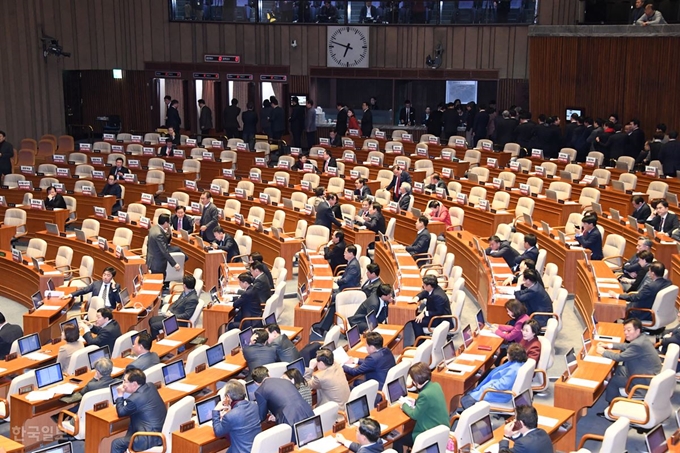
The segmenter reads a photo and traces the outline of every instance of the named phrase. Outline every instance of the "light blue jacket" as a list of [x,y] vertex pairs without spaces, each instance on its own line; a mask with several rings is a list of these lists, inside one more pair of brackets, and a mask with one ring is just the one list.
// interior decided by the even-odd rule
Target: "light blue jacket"
[[[477,401],[480,401],[483,393],[486,389],[506,390],[511,390],[515,382],[519,370],[523,363],[519,362],[508,361],[490,372],[487,376],[469,395]],[[489,393],[485,396],[484,401],[491,403],[508,403],[511,399],[511,394]]]

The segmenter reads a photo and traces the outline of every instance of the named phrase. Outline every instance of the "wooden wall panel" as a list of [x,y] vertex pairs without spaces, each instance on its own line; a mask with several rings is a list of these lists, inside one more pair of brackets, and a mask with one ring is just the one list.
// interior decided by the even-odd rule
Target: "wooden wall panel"
[[[680,91],[680,69],[677,64],[680,58],[680,38],[666,37],[645,38],[635,37],[597,37],[567,38],[531,37],[530,42],[530,71],[532,75],[530,90],[531,110],[533,114],[564,115],[565,108],[570,106],[583,107],[589,116],[606,118],[612,113],[618,113],[623,122],[635,117],[639,118],[647,138],[652,136],[656,123],[665,122],[671,130],[680,127],[680,112],[671,97]],[[606,49],[606,61],[616,61],[616,72],[604,62],[602,49]]]

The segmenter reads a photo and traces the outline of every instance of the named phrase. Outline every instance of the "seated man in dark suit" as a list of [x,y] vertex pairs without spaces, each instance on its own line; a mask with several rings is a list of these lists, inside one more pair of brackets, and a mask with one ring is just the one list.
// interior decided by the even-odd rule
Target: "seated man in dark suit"
[[649,275],[652,281],[648,284],[643,286],[637,293],[623,294],[617,294],[613,292],[609,293],[610,297],[614,297],[623,300],[627,301],[627,309],[633,310],[629,316],[645,321],[652,320],[651,313],[642,311],[638,311],[634,309],[651,309],[658,292],[673,284],[671,281],[663,277],[666,269],[663,263],[659,262],[653,262],[649,268]]
[[169,307],[165,315],[153,316],[149,321],[149,325],[151,332],[151,337],[155,339],[163,328],[162,320],[174,314],[178,320],[189,320],[193,315],[198,304],[198,297],[195,289],[196,283],[196,279],[191,275],[185,275],[183,278],[183,292]]
[[0,360],[10,353],[12,343],[23,336],[23,329],[18,325],[11,324],[6,321],[4,314],[0,313]]
[[64,197],[56,191],[56,190],[53,186],[49,186],[46,190],[47,197],[45,198],[44,203],[46,209],[52,209],[59,208],[66,209],[67,207]]
[[111,215],[116,216],[119,210],[122,209],[122,190],[120,185],[116,181],[115,177],[109,174],[107,181],[107,183],[99,194],[101,196],[111,195],[116,197],[116,201],[112,208]]
[[[386,224],[385,219],[382,213],[382,207],[380,203],[375,202],[369,206],[368,215],[364,215],[363,220],[355,223],[365,226],[369,230],[375,232],[376,234],[380,232],[384,234],[386,231]],[[374,247],[374,243],[370,243],[368,249]]]
[[328,309],[322,320],[318,323],[314,324],[312,328],[317,335],[323,337],[333,324],[335,316],[335,296],[340,292],[348,288],[356,288],[360,287],[361,277],[361,268],[356,257],[357,250],[355,245],[351,245],[346,247],[344,256],[348,263],[342,276],[336,281],[337,289],[333,289],[333,295]]
[[214,240],[211,245],[213,250],[221,250],[227,253],[227,258],[228,262],[231,262],[233,258],[239,255],[240,251],[238,245],[234,240],[232,236],[225,232],[222,227],[218,226],[213,231],[214,236]]
[[663,232],[670,235],[673,231],[679,227],[679,224],[677,215],[669,211],[669,203],[664,199],[654,201],[655,205],[655,214],[648,223],[657,231]]
[[344,232],[340,230],[334,231],[334,233],[328,246],[324,248],[324,257],[329,263],[334,274],[338,266],[348,264],[344,256],[346,245],[344,238]]
[[329,149],[324,152],[322,167],[317,170],[320,172],[325,174],[328,173],[328,169],[329,167],[333,167],[337,169],[337,162],[336,158],[332,156],[332,154]]
[[250,344],[244,347],[242,351],[249,370],[253,370],[257,367],[276,362],[278,361],[275,347],[268,344],[268,333],[266,329],[255,329],[250,340]]
[[[516,422],[505,424],[505,438],[500,441],[499,446],[500,449],[507,449],[512,452],[533,453],[550,453],[554,452],[554,448],[551,438],[542,428],[538,428],[538,415],[536,409],[532,406],[521,406],[516,409]],[[509,448],[509,439],[513,439],[514,444],[513,448]]]
[[355,377],[363,375],[364,379],[358,379],[353,381],[353,387],[366,381],[372,379],[378,381],[378,388],[383,388],[388,370],[396,365],[393,353],[389,348],[385,348],[383,344],[383,338],[378,332],[369,332],[365,335],[367,347],[367,355],[365,359],[358,359],[350,358],[343,366],[344,372],[349,376]]
[[347,321],[350,326],[358,325],[359,332],[364,333],[368,328],[366,321],[366,315],[372,311],[376,313],[377,323],[382,324],[387,320],[388,314],[388,307],[393,299],[393,294],[392,287],[387,284],[380,284],[377,288],[357,309],[354,315],[350,316]]
[[250,265],[250,270],[253,277],[253,286],[258,295],[262,305],[268,300],[272,293],[273,288],[270,284],[265,273],[266,266],[260,262],[256,262]]
[[300,358],[300,351],[296,348],[294,343],[289,339],[287,335],[281,333],[281,330],[278,324],[270,324],[265,327],[268,333],[268,344],[276,349],[276,353],[277,361],[285,362],[289,363]]
[[[75,406],[69,409],[70,412],[77,414],[79,409],[80,401],[85,394],[92,391],[107,388],[116,380],[111,375],[113,368],[113,364],[110,358],[104,357],[96,361],[93,368],[95,372],[94,376],[80,391],[75,393],[72,395],[62,398],[62,401],[70,404],[74,402],[78,402]],[[57,424],[59,414],[55,414],[50,417]],[[68,416],[65,416],[65,419],[72,419]]]
[[124,158],[120,157],[116,159],[116,165],[111,167],[110,172],[109,170],[109,175],[113,176],[117,180],[124,180],[124,175],[131,173],[130,170],[123,165],[123,159]]
[[[537,271],[533,269],[526,269],[523,274],[524,281],[523,283],[524,289],[515,292],[515,299],[523,303],[527,309],[527,316],[535,312],[549,313],[553,313],[552,301],[545,289],[539,282],[541,279]],[[551,318],[547,316],[536,316],[536,321],[543,327],[547,324],[547,320]]]
[[[238,277],[240,287],[243,292],[233,301],[233,306],[237,311],[233,319],[229,324],[228,329],[240,328],[240,321],[244,318],[261,318],[262,314],[261,303],[266,302],[261,300],[256,288],[253,287],[254,277],[249,273],[241,273]],[[260,321],[247,321],[243,327],[245,328],[252,325],[260,325]]]
[[379,453],[384,451],[384,446],[380,438],[381,430],[380,424],[375,419],[368,417],[360,419],[356,433],[356,442],[348,441],[341,433],[336,434],[335,440],[347,448],[349,451],[357,453]]
[[355,182],[355,188],[354,195],[357,200],[363,200],[368,196],[372,195],[370,189],[367,185],[368,180],[365,178],[358,178]]
[[514,262],[513,270],[517,270],[520,263],[526,259],[530,259],[537,263],[538,256],[537,239],[533,233],[529,233],[524,235],[524,252],[517,257]]
[[107,308],[101,308],[97,310],[96,320],[94,322],[84,321],[81,322],[81,327],[84,331],[83,337],[87,346],[94,345],[99,347],[108,346],[110,351],[112,351],[116,340],[121,334],[121,330],[117,321],[113,319],[113,314],[111,309]]
[[511,246],[510,242],[502,240],[496,235],[494,235],[489,238],[489,247],[485,251],[486,255],[497,257],[502,257],[511,268],[514,266],[515,260],[520,254],[513,248]]
[[644,237],[639,237],[636,248],[636,254],[632,257],[624,264],[622,269],[623,273],[622,278],[636,278],[639,271],[640,271],[641,267],[638,262],[638,253],[642,251],[651,251],[652,245],[653,243],[651,239]]
[[582,225],[580,228],[580,233],[578,233],[579,226],[576,233],[575,238],[582,247],[591,251],[591,260],[602,260],[603,256],[602,243],[602,236],[597,226],[597,217],[594,215],[587,215],[582,218]]
[[631,197],[631,202],[633,206],[634,210],[630,215],[634,217],[637,220],[638,224],[644,224],[651,215],[651,207],[646,203],[644,198],[638,195],[636,195]]
[[365,293],[366,297],[370,297],[378,288],[382,283],[380,279],[380,268],[378,264],[374,263],[369,263],[366,268],[366,280],[362,286],[361,285],[361,290]]
[[259,252],[251,252],[250,259],[251,265],[258,262],[263,264],[264,272],[271,288],[275,288],[274,281],[272,276],[271,271],[265,263],[262,254]]
[[171,218],[171,227],[176,231],[184,230],[188,232],[188,233],[192,233],[194,229],[194,220],[190,216],[186,215],[186,207],[179,205],[175,209],[175,214]]
[[[406,251],[417,259],[424,256],[417,256],[427,254],[431,244],[431,238],[427,227],[429,223],[429,219],[422,215],[416,220],[415,226],[417,233],[417,235],[412,245],[405,247]],[[418,261],[419,267],[428,262],[426,261]]]
[[[449,299],[445,291],[439,286],[437,278],[432,275],[426,275],[422,280],[423,291],[416,296],[417,300],[421,302],[416,312],[417,314],[415,318],[411,323],[414,332],[415,338],[424,335],[424,328],[428,327],[432,318],[444,315],[451,315],[451,308]],[[431,327],[435,327],[442,322],[449,322],[445,319],[439,319],[434,321]]]
[[430,183],[424,188],[433,192],[440,188],[444,190],[444,194],[448,197],[448,189],[445,181],[443,181],[438,173],[433,173],[430,178]]
[[133,345],[132,352],[137,358],[127,366],[126,369],[136,368],[144,371],[152,366],[160,363],[160,358],[156,352],[151,352],[152,342],[153,340],[150,334],[146,332],[140,332],[137,336]]
[[172,138],[168,137],[164,140],[165,145],[158,148],[157,151],[157,157],[168,157],[173,156],[174,144],[173,146]]
[[413,195],[412,192],[411,184],[407,183],[402,183],[400,187],[400,192],[401,194],[399,198],[398,203],[399,210],[403,212],[410,210],[411,203]]
[[619,280],[625,292],[628,293],[637,292],[651,282],[651,277],[649,272],[649,268],[654,260],[654,256],[652,252],[647,250],[644,250],[635,254],[638,259],[637,263],[639,269],[634,278],[619,277]]

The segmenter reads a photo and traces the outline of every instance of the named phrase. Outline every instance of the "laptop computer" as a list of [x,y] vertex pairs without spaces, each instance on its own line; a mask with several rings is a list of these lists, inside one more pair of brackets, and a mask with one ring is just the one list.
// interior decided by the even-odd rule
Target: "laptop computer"
[[566,368],[569,375],[571,377],[578,367],[578,364],[573,346],[565,355]]
[[486,416],[470,425],[470,437],[472,446],[476,448],[492,440],[494,436],[493,435],[493,429],[490,415],[486,415]]
[[526,390],[513,398],[513,404],[515,408],[523,406],[531,406],[532,404],[532,399],[531,392],[530,390]]
[[475,173],[468,173],[468,178],[470,182],[474,183],[478,183],[479,181],[479,176]]
[[224,361],[225,356],[224,347],[222,343],[218,343],[211,347],[206,350],[206,355],[208,367],[211,367],[215,365]]
[[657,232],[652,225],[648,224],[645,224],[645,228],[648,236],[655,239]]
[[[117,391],[117,387],[121,385],[123,383],[122,378],[121,380],[117,380],[113,382],[109,385],[109,388],[111,396],[111,400],[115,403],[116,399],[119,397]],[[130,394],[124,393],[122,397],[126,397]]]
[[60,233],[58,224],[45,222],[46,230],[48,234],[59,235]]
[[415,216],[414,217],[418,218],[422,215],[422,211],[419,209],[414,207],[414,208],[411,209],[411,213]]
[[32,451],[34,453],[73,453],[73,447],[72,442],[65,442],[67,443],[62,443],[41,449]]
[[555,201],[559,200],[558,199],[557,194],[558,193],[554,190],[547,189],[545,193],[547,199]]
[[445,364],[447,364],[454,360],[456,356],[456,348],[453,340],[449,340],[449,341],[445,343],[442,347],[442,353],[443,359]]
[[349,346],[350,349],[357,345],[361,340],[361,334],[359,331],[359,327],[360,326],[356,325],[351,327],[351,328],[347,330],[346,335]]
[[220,396],[215,396],[196,403],[195,406],[196,413],[197,415],[198,425],[202,425],[208,422],[212,422],[212,413],[215,408],[220,401]]
[[17,340],[18,341],[19,351],[21,356],[24,356],[36,351],[40,350],[41,346],[39,337],[37,333],[36,334],[32,334],[22,337]]
[[263,319],[263,325],[266,326],[274,324],[277,324],[276,315],[277,314],[273,313]]
[[99,360],[103,358],[110,358],[110,353],[108,345],[106,345],[96,350],[92,351],[88,353],[88,358],[90,369],[95,369],[95,363]]
[[439,445],[438,443],[434,443],[414,453],[440,453]]
[[366,322],[369,331],[373,331],[377,326],[378,324],[376,315],[375,310],[373,310],[367,314],[365,318],[366,318]]
[[162,371],[165,385],[167,386],[173,383],[181,380],[185,378],[186,376],[183,362],[180,360],[175,361],[162,367]]
[[621,218],[620,213],[618,210],[611,208],[609,209],[612,220],[616,222],[620,222]]
[[301,357],[290,363],[286,366],[287,371],[288,370],[293,369],[297,369],[303,377],[305,373],[305,368],[304,359]]
[[253,331],[252,327],[248,327],[240,332],[239,335],[240,344],[242,349],[243,349],[248,345],[250,344],[251,336],[252,338]]
[[129,303],[131,299],[127,288],[123,288],[120,292],[119,296],[121,301],[121,304],[124,306]]
[[547,222],[543,221],[541,221],[542,228],[543,232],[549,235],[551,232],[551,228]]
[[404,376],[400,376],[400,377],[392,381],[387,384],[388,398],[390,404],[394,404],[402,397],[407,397],[407,389]]
[[611,180],[611,183],[613,190],[623,192],[625,192],[625,185],[622,181],[616,180]]
[[321,421],[321,415],[316,415],[293,425],[298,446],[300,448],[324,437]]
[[60,323],[60,330],[63,334],[64,329],[66,326],[67,325],[72,325],[77,329],[79,328],[77,319],[76,318],[72,318],[68,320]]
[[246,390],[247,396],[249,401],[255,402],[256,401],[255,394],[256,391],[259,387],[259,385],[253,380],[246,382]]
[[363,395],[351,401],[348,401],[345,405],[345,411],[349,425],[354,425],[359,422],[362,418],[368,417],[370,415],[370,411],[368,403],[367,395]]
[[465,348],[466,349],[471,345],[474,340],[472,333],[471,327],[468,323],[468,325],[466,325],[462,332]]
[[666,199],[670,206],[678,206],[678,196],[675,194],[670,192],[666,194]]
[[484,328],[484,326],[489,326],[487,327],[491,328],[491,324],[485,321],[484,314],[482,310],[480,308],[476,314],[476,318],[478,327],[480,330]]
[[179,330],[178,322],[175,315],[171,315],[171,316],[162,320],[164,334],[166,338]]
[[63,380],[63,375],[60,363],[56,363],[35,370],[36,381],[38,389],[54,384]]
[[668,442],[667,444],[665,433],[662,425],[660,424],[653,429],[645,435],[645,442],[648,452],[653,453],[664,453],[669,451]]
[[602,211],[602,207],[600,203],[595,203],[594,201],[591,205],[591,207],[592,211],[596,213],[598,216],[602,216],[603,212]]
[[628,216],[628,220],[630,227],[636,230],[638,230],[639,226],[638,222],[636,218],[632,216]]
[[321,349],[326,349],[331,351],[331,352],[335,350],[336,348],[336,346],[335,341],[331,341],[321,346],[320,350]]
[[36,310],[42,306],[43,304],[43,297],[41,292],[39,291],[38,291],[33,294],[32,294],[31,298],[33,306]]
[[288,198],[282,198],[283,205],[284,207],[289,209],[293,209],[294,207],[292,200]]
[[76,237],[77,240],[83,242],[87,242],[87,238],[85,232],[84,232],[80,229],[74,229],[74,230]]
[[561,180],[565,180],[566,182],[570,182],[573,180],[573,176],[571,172],[565,170],[561,170],[559,174],[559,176]]
[[524,212],[523,217],[524,222],[530,225],[533,225],[533,220],[531,216],[531,215],[525,213]]
[[567,237],[563,230],[557,230],[558,232],[559,242],[563,244],[564,245],[566,245],[567,241]]

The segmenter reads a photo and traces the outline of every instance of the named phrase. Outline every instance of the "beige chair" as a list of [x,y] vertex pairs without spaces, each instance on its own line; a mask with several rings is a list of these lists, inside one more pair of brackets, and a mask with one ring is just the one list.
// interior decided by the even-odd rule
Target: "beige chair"
[[220,156],[219,158],[222,163],[232,163],[232,168],[235,169],[237,168],[237,161],[238,155],[236,151],[229,150],[225,150],[220,152]]
[[599,203],[600,199],[600,195],[601,195],[599,190],[593,187],[586,187],[582,189],[578,202],[584,210],[590,209],[593,203]]
[[623,416],[617,419],[616,422],[607,428],[603,436],[589,433],[584,434],[580,440],[577,453],[590,453],[590,450],[585,450],[584,445],[589,441],[601,442],[599,453],[618,453],[626,451],[626,445],[628,437],[628,433],[630,428],[630,421],[627,417]]
[[598,166],[602,166],[604,161],[604,154],[600,152],[594,151],[592,151],[588,153],[587,157],[591,157],[596,159],[597,161]]
[[[485,396],[490,393],[505,394],[510,394],[513,398],[527,391],[531,392],[532,381],[537,362],[533,359],[529,358],[520,368],[518,372],[514,383],[511,390],[498,390],[491,388],[485,389],[480,398],[480,400],[484,400]],[[512,398],[510,398],[508,402],[495,402],[491,403],[491,412],[510,413],[515,410]]]
[[128,216],[129,220],[135,222],[139,222],[140,217],[146,217],[146,205],[139,203],[130,203],[126,209]]
[[327,227],[320,225],[312,225],[307,228],[305,239],[305,246],[308,250],[317,251],[320,245],[325,244],[329,242],[330,232]]
[[457,149],[467,149],[467,142],[465,137],[463,136],[456,135],[449,137],[448,144],[448,146],[454,147]]
[[47,264],[50,264],[56,269],[65,274],[69,274],[71,270],[71,266],[73,258],[74,253],[72,248],[67,246],[60,246],[57,251],[57,253],[54,260],[47,260],[43,261]]
[[394,174],[393,172],[387,169],[382,169],[378,171],[377,180],[380,184],[380,189],[385,189],[391,182],[393,178]]
[[126,163],[126,157],[124,154],[118,153],[112,153],[107,156],[107,164],[114,166],[116,165],[116,162],[119,158],[123,160],[123,164],[125,167]]
[[202,160],[203,158],[203,152],[208,152],[208,150],[204,148],[197,147],[192,149],[191,150],[190,155],[192,159],[198,160]]
[[234,149],[236,149],[238,144],[240,143],[244,143],[244,140],[240,138],[229,138],[227,142],[227,148]]
[[512,172],[508,171],[504,171],[499,173],[498,178],[502,180],[503,182],[503,186],[505,190],[509,190],[514,187],[516,179],[516,174]]
[[42,173],[46,176],[49,177],[56,176],[57,168],[57,166],[53,164],[40,164],[38,167],[37,172]]
[[14,237],[15,238],[23,237],[28,233],[26,225],[27,214],[25,210],[18,208],[8,208],[5,212],[3,224],[7,226],[13,226],[17,228]]
[[620,156],[617,161],[617,165],[621,164],[625,164],[626,167],[628,171],[632,171],[634,169],[635,163],[635,158],[628,156]]
[[28,246],[25,253],[29,259],[35,259],[39,261],[44,261],[47,252],[47,248],[48,244],[45,240],[37,238],[31,238],[29,241]]
[[481,160],[481,152],[477,150],[471,149],[466,151],[462,161],[465,161],[470,162],[470,168],[475,167],[473,166],[478,166]]
[[637,179],[638,179],[636,175],[629,173],[622,173],[619,177],[619,181],[623,183],[624,185],[624,189],[633,191],[636,189],[637,183]]
[[356,208],[354,205],[348,204],[342,204],[340,207],[342,216],[343,218],[347,217],[348,218],[354,219],[356,215]]
[[122,247],[128,249],[130,248],[132,239],[134,235],[130,229],[124,227],[120,227],[115,230],[114,236],[112,240],[113,245]]
[[492,150],[493,148],[493,142],[492,140],[484,139],[480,139],[477,143],[475,147],[475,149],[484,149],[485,147]]
[[99,151],[102,153],[110,153],[111,151],[111,144],[107,142],[99,141],[101,142],[95,142],[92,147],[93,151]]
[[100,226],[100,222],[97,220],[88,218],[83,221],[81,228],[87,238],[93,238],[99,236]]
[[180,191],[174,191],[170,196],[170,198],[175,198],[179,204],[186,207],[186,206],[190,206],[191,200],[190,201],[190,197],[187,193]]
[[571,184],[559,181],[553,181],[549,186],[549,190],[552,190],[556,192],[558,200],[569,200],[571,196],[571,188],[572,190]]
[[403,169],[407,169],[407,170],[411,168],[411,158],[407,156],[400,156],[396,158],[395,157],[393,165],[402,167]]
[[318,187],[320,183],[320,176],[316,174],[312,173],[305,173],[303,176],[302,180],[305,181],[309,181],[311,184],[312,189],[314,189]]
[[[527,179],[527,184],[529,185],[530,193],[533,194],[541,194],[543,190],[543,181],[541,178],[535,177],[532,176]],[[562,183],[565,184],[569,184],[567,183]]]
[[504,147],[503,152],[507,152],[511,153],[511,157],[516,158],[519,156],[521,148],[519,144],[508,142],[510,143],[506,143]]
[[201,161],[194,159],[184,159],[182,166],[182,171],[185,173],[196,173],[191,179],[200,180],[201,165]]
[[418,143],[415,147],[415,152],[410,156],[421,158],[429,158],[429,147],[427,143]]
[[408,132],[404,130],[396,129],[392,132],[392,140],[395,141],[401,141],[402,139],[402,135],[404,134],[408,134]]
[[164,214],[166,215],[170,218],[172,217],[172,213],[169,209],[163,208],[156,208],[152,221],[154,224],[158,223],[159,216]]
[[524,214],[526,214],[533,217],[534,208],[535,206],[535,202],[532,198],[528,197],[520,197],[515,208],[515,218],[519,221],[524,222],[523,218]]
[[154,158],[149,158],[148,162],[148,166],[149,170],[163,170],[166,160],[162,158],[152,157]]
[[276,202],[277,204],[281,202],[281,190],[275,187],[268,187],[264,189],[263,193],[267,194],[269,196],[270,202]]
[[245,192],[246,196],[251,197],[254,195],[254,189],[255,187],[253,182],[245,180],[242,180],[238,182],[237,187],[239,189],[243,189]]
[[379,141],[373,138],[369,138],[365,139],[362,146],[362,150],[379,150],[380,146]]
[[[129,453],[164,453],[173,451],[172,444],[173,437],[172,433],[179,430],[181,425],[191,420],[192,415],[195,405],[195,399],[191,396],[187,396],[174,403],[168,408],[164,423],[160,433],[156,432],[148,432],[140,431],[133,434],[128,447]],[[160,439],[163,445],[144,450],[134,450],[133,445],[138,436],[148,437],[152,436]]]
[[456,198],[454,194],[456,194],[462,193],[462,184],[457,181],[449,181],[447,184],[447,188],[449,192],[449,194],[452,198]]
[[541,165],[545,170],[546,175],[555,176],[558,170],[557,164],[553,162],[543,162]]
[[139,144],[128,144],[126,148],[126,151],[130,153],[131,155],[135,156],[139,156],[143,154],[143,145]]
[[220,193],[223,194],[228,194],[229,192],[229,181],[225,180],[221,178],[216,178],[211,181],[211,185],[218,185],[220,188]]
[[626,241],[623,236],[616,234],[609,234],[607,237],[603,246],[603,259],[610,268],[614,270],[622,269],[623,264]]
[[255,219],[259,220],[261,224],[264,223],[265,219],[265,209],[259,206],[252,206],[249,210],[247,217],[247,221],[248,223],[252,223],[256,220]]
[[382,167],[383,163],[384,155],[382,151],[375,150],[377,151],[369,151],[367,155],[367,162],[371,165],[373,165],[373,160],[378,159],[379,163],[378,165]]
[[646,192],[650,201],[658,199],[665,198],[668,192],[668,184],[664,182],[660,181],[652,181],[648,186],[647,192]]
[[345,179],[338,177],[331,177],[325,190],[329,193],[334,193],[342,197],[343,192],[345,188]]
[[387,189],[378,189],[375,194],[374,197],[375,197],[375,201],[379,203],[384,207],[388,205],[391,200],[391,192],[386,190]]
[[385,145],[385,152],[388,153],[394,153],[394,146],[401,146],[401,143],[398,141],[387,141]]
[[672,285],[665,288],[657,293],[651,309],[641,308],[629,308],[626,312],[626,318],[633,316],[639,317],[643,313],[649,313],[651,316],[651,321],[642,321],[643,328],[650,331],[661,329],[674,322],[677,312],[675,303],[678,293],[678,286]]
[[57,178],[49,177],[45,177],[40,179],[39,186],[40,188],[46,191],[46,189],[55,184],[59,183],[59,181]]
[[19,181],[25,181],[26,179],[24,175],[20,174],[7,174],[7,176],[6,174],[2,180],[4,186],[5,185],[6,186],[10,189],[14,189],[18,188],[18,185]]
[[454,229],[461,230],[463,227],[465,211],[459,207],[450,207],[449,210],[450,217],[452,226]]
[[74,192],[77,193],[82,193],[83,191],[83,187],[87,186],[91,188],[92,193],[95,194],[97,193],[94,183],[92,181],[84,180],[79,180],[75,182],[74,187]]
[[480,200],[485,200],[487,196],[487,191],[484,187],[474,186],[470,191],[468,198],[468,202],[478,206]]
[[69,154],[68,158],[68,162],[72,162],[77,165],[84,164],[88,163],[88,156],[84,153],[77,152],[73,152]]
[[412,452],[419,452],[424,450],[433,444],[438,444],[438,451],[445,452],[448,443],[450,431],[448,426],[440,425],[422,432],[415,439],[414,438]]
[[149,184],[158,184],[158,191],[155,193],[158,194],[164,191],[165,173],[161,170],[149,170],[147,173],[146,182]]
[[491,204],[491,209],[498,210],[496,211],[503,210],[507,210],[509,206],[510,202],[510,194],[506,192],[501,191],[497,191],[494,196],[493,200]]
[[603,169],[595,169],[592,174],[592,175],[596,177],[599,185],[609,185],[610,183],[611,177],[611,173],[609,170]]
[[[487,182],[489,178],[489,169],[485,167],[475,167],[470,170],[469,173],[477,176],[477,180],[480,182]],[[432,161],[427,161],[430,162]]]
[[[107,401],[110,405],[112,402],[111,393],[108,387],[87,392],[82,398],[78,406],[78,412],[74,413],[68,410],[62,410],[58,415],[57,428],[61,431],[77,440],[84,440],[86,433],[86,412],[93,410],[95,404]],[[70,419],[65,418],[70,416]]]
[[576,160],[577,154],[577,150],[572,148],[562,148],[559,152],[567,154],[569,157],[568,163],[575,162]]
[[565,171],[571,173],[572,177],[572,181],[578,181],[581,179],[583,168],[581,165],[575,164],[567,164],[565,167]]
[[521,159],[517,159],[517,163],[519,164],[520,168],[523,172],[529,172],[531,171],[533,167],[533,163],[530,159],[526,158],[519,158]]
[[303,209],[305,204],[308,202],[308,195],[302,192],[293,192],[291,195],[291,199],[294,208]]
[[91,257],[86,255],[81,258],[81,262],[79,268],[75,270],[72,270],[72,277],[68,282],[67,286],[74,286],[77,288],[82,288],[87,286],[91,284],[93,280],[94,264],[94,259]]
[[363,166],[355,166],[352,170],[358,172],[360,178],[370,179],[370,171],[367,167]]
[[343,334],[352,326],[349,323],[348,319],[355,314],[360,305],[366,300],[366,295],[359,289],[348,289],[337,294],[336,299],[336,313],[334,323],[340,327]]

